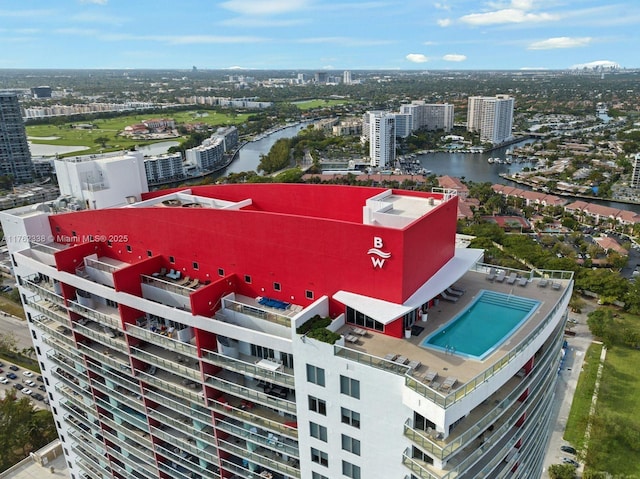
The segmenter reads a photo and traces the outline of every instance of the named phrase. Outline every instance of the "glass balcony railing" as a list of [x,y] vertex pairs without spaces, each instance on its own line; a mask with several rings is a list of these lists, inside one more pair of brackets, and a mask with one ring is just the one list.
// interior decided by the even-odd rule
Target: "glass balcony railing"
[[158,392],[145,388],[144,393],[145,397],[169,409],[206,424],[211,423],[212,419],[211,413],[201,406],[193,405],[189,406],[189,405],[178,401]]
[[[119,318],[93,309],[82,305],[75,301],[71,300],[68,303],[71,310],[84,317],[95,321],[101,324],[106,325],[116,330],[121,329],[121,322]],[[114,310],[114,314],[117,314],[117,310]]]
[[56,328],[65,328],[59,326],[59,323],[55,322],[43,315],[37,315],[33,320],[35,327],[41,330],[45,334],[49,336],[42,339],[46,342],[50,338],[54,340],[56,349],[75,349],[76,347],[70,330],[66,329],[67,334],[61,332]]
[[219,448],[253,463],[261,465],[266,468],[273,470],[290,477],[299,478],[301,477],[299,469],[290,465],[282,459],[276,460],[249,450],[234,444],[232,444],[224,440],[219,440]]
[[293,414],[296,414],[296,403],[273,397],[267,394],[223,379],[215,376],[207,375],[206,382],[220,391],[226,392],[236,396],[242,398]]
[[26,279],[22,283],[23,286],[30,291],[36,294],[41,298],[45,299],[62,308],[66,307],[65,306],[65,301],[63,297],[50,289],[44,286],[42,282],[38,283],[32,280]]
[[407,375],[412,369],[407,365],[403,365],[374,356],[337,345],[334,345],[334,355],[341,357],[369,366],[400,375]]
[[103,349],[104,354],[98,351],[91,346],[82,343],[78,343],[79,351],[91,358],[99,362],[103,365],[107,365],[117,370],[127,371],[131,370],[130,364],[126,363],[117,356],[108,351],[110,349]]
[[156,355],[147,352],[137,347],[131,347],[131,355],[145,362],[150,365],[158,366],[165,370],[169,371],[182,377],[191,380],[195,382],[200,383],[202,379],[202,375],[199,369],[186,366],[175,361],[166,359]]
[[200,455],[192,455],[185,451],[178,448],[176,452],[172,449],[157,445],[156,448],[157,453],[163,456],[174,464],[179,465],[188,471],[185,473],[187,478],[191,478],[195,475],[201,475],[199,476],[209,477],[209,470],[205,467],[200,466],[198,459]]
[[103,331],[99,332],[89,327],[75,323],[74,329],[79,333],[106,346],[124,354],[128,354],[128,350],[127,345],[123,338],[113,337],[110,337],[115,335],[109,332],[109,334]]
[[169,381],[164,380],[137,369],[135,369],[135,374],[140,380],[183,398],[198,403],[204,403],[204,395],[202,391],[197,392],[186,388]]
[[209,426],[207,428],[212,430],[209,432],[195,428],[192,421],[187,418],[188,422],[181,421],[181,420],[170,416],[157,409],[149,409],[148,413],[150,418],[160,421],[162,424],[167,425],[175,429],[188,436],[192,437],[193,440],[197,439],[202,441],[213,447],[216,447],[216,440],[213,434],[213,428]]
[[224,299],[225,307],[226,307],[234,311],[263,320],[264,320],[290,328],[291,326],[291,320],[288,316],[277,313],[275,310],[269,310],[263,309],[257,306],[250,305],[229,299]]
[[267,430],[279,435],[283,435],[297,441],[298,433],[297,429],[259,415],[260,410],[253,409],[252,412],[234,407],[226,403],[222,403],[215,400],[209,400],[209,407],[221,414],[231,417]]
[[[152,448],[152,442],[149,434],[132,426],[126,426],[123,424],[119,423],[105,415],[101,415],[101,421],[102,423],[112,429],[116,433],[111,433],[107,430],[103,429],[104,433],[116,438],[119,440],[123,440],[126,438],[133,440],[139,443],[144,447],[148,449]],[[117,434],[122,434],[122,437]]]
[[146,341],[153,344],[163,347],[168,350],[188,356],[194,359],[198,359],[197,348],[193,345],[163,335],[152,331],[146,328],[128,323],[125,325],[127,333],[132,336]]
[[263,380],[267,382],[274,383],[290,388],[294,388],[295,384],[294,376],[285,372],[276,370],[266,369],[257,363],[253,364],[237,359],[232,358],[212,351],[204,350],[202,360],[228,370],[240,373],[245,375]]
[[272,449],[278,453],[299,458],[299,451],[297,446],[293,446],[282,440],[250,432],[248,429],[221,420],[216,422],[216,428],[225,431],[232,435],[268,449]]
[[71,327],[71,321],[65,309],[52,303],[47,303],[42,300],[39,302],[28,299],[26,305],[46,316],[48,318],[57,321],[62,325],[70,329]]

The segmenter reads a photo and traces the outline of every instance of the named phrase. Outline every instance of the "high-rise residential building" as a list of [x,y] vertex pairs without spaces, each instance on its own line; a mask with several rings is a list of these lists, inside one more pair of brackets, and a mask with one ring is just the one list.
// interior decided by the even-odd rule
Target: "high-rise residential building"
[[636,153],[634,157],[633,171],[632,172],[631,186],[635,188],[640,188],[640,153]]
[[31,181],[33,177],[33,167],[24,122],[22,118],[21,107],[16,94],[8,92],[0,92],[0,175],[5,176],[11,176],[15,182],[22,183]]
[[401,138],[405,138],[409,136],[413,130],[412,127],[412,121],[413,119],[411,114],[403,113],[394,113],[395,121],[395,127],[396,137]]
[[199,146],[186,150],[185,155],[186,159],[186,163],[197,166],[198,169],[202,171],[213,171],[223,167],[225,163],[224,153],[225,151],[225,143],[222,137],[212,137],[206,140]]
[[352,82],[352,78],[351,71],[344,71],[343,74],[343,83],[346,85],[350,85]]
[[455,190],[424,192],[328,185],[258,184],[206,186],[142,193],[143,201],[119,208],[58,214],[46,208],[20,208],[0,213],[1,220],[56,423],[72,477],[169,479],[252,478],[290,479],[407,477],[412,478],[490,477],[529,478],[541,476],[569,301],[573,287],[572,272],[510,270],[482,264],[483,250],[455,248],[457,198]]
[[169,154],[161,155],[144,158],[144,164],[147,181],[151,184],[156,183],[160,183],[172,180],[178,180],[184,178],[185,172],[184,174],[183,160],[180,152]]
[[410,114],[412,118],[412,131],[423,129],[434,131],[441,129],[448,133],[453,128],[454,116],[453,105],[448,103],[442,104],[429,104],[419,100],[415,100],[410,104],[405,104],[400,106],[400,112],[406,114]]
[[494,144],[502,143],[508,140],[512,137],[513,116],[514,106],[514,98],[507,95],[497,95],[494,97],[485,97],[473,96],[468,98],[467,127],[468,131],[480,132],[480,137],[483,142],[488,142]]
[[364,139],[369,141],[369,147],[370,165],[374,167],[385,168],[392,166],[395,160],[396,131],[395,126],[395,114],[384,111],[368,111],[363,116],[363,135]]

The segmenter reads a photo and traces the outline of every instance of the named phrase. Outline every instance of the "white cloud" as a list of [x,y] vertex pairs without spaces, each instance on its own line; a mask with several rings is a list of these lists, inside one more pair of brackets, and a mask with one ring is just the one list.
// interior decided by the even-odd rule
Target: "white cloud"
[[519,9],[510,8],[484,13],[477,13],[466,15],[460,18],[460,21],[472,25],[485,25],[508,24],[537,23],[555,21],[559,20],[559,16],[548,13],[534,13]]
[[466,60],[467,56],[460,54],[447,54],[442,57],[443,61],[456,62],[461,62]]
[[422,45],[429,46],[438,45],[438,43],[434,41],[426,41],[422,43],[424,44]]
[[300,10],[306,7],[310,3],[306,0],[228,0],[220,4],[221,7],[243,15],[255,16],[264,15],[275,15]]
[[567,48],[583,47],[591,43],[592,37],[577,37],[573,38],[569,37],[556,37],[531,43],[528,47],[529,50],[545,50]]
[[334,36],[336,37],[316,37],[302,38],[297,40],[298,43],[311,44],[337,44],[343,46],[357,47],[366,46],[374,46],[393,44],[396,41],[386,40],[377,40],[361,39],[346,37]]
[[444,19],[439,19],[437,20],[437,24],[441,27],[446,27],[450,26],[452,22],[451,19],[446,18]]
[[79,0],[81,4],[87,4],[106,5],[108,2],[108,0]]
[[221,25],[247,28],[278,28],[310,23],[310,20],[304,19],[276,20],[272,18],[248,17],[237,17],[233,18],[227,19],[220,22]]
[[173,45],[211,44],[225,44],[248,43],[258,43],[267,41],[267,39],[258,37],[246,36],[227,36],[205,35],[185,35],[181,36],[159,35],[134,35],[125,33],[123,34],[104,34],[99,37],[105,41],[125,41],[129,42],[140,41],[146,41],[162,43]]
[[429,61],[428,57],[423,54],[412,53],[405,56],[406,59],[411,62],[416,63],[424,63]]
[[55,12],[51,10],[0,10],[0,17],[12,17],[17,18],[24,17],[28,18],[39,17],[46,17],[54,15]]
[[111,24],[116,25],[121,25],[129,21],[129,19],[123,17],[119,17],[115,16],[102,14],[85,12],[86,13],[79,13],[71,17],[72,20],[87,23]]
[[433,6],[437,9],[449,11],[451,8],[450,6],[444,3],[436,2]]

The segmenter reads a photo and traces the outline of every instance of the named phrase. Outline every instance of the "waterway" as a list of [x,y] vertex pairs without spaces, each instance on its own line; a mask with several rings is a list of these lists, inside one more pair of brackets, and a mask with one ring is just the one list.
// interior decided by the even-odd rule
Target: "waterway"
[[[500,173],[512,174],[521,171],[526,167],[531,167],[533,163],[491,164],[486,161],[491,157],[505,159],[507,151],[531,142],[531,138],[515,144],[495,149],[485,153],[441,152],[431,152],[420,155],[416,158],[424,168],[439,176],[446,175],[457,177],[475,182],[485,182],[506,184],[524,189],[529,189],[524,185],[520,185],[499,177]],[[308,124],[299,124],[294,126],[288,127],[271,134],[260,140],[246,144],[239,152],[238,156],[227,168],[216,174],[215,178],[221,177],[231,173],[237,173],[247,171],[255,171],[260,161],[260,155],[267,154],[278,139],[294,137],[301,129],[305,128]],[[589,199],[588,201],[615,208],[630,210],[640,214],[640,205],[628,204],[609,201]]]

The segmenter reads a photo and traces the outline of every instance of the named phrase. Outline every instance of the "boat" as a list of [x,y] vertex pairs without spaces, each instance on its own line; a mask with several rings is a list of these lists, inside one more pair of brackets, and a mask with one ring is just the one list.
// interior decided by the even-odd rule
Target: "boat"
[[490,164],[494,163],[494,158],[490,157],[491,158],[488,158],[487,162]]

